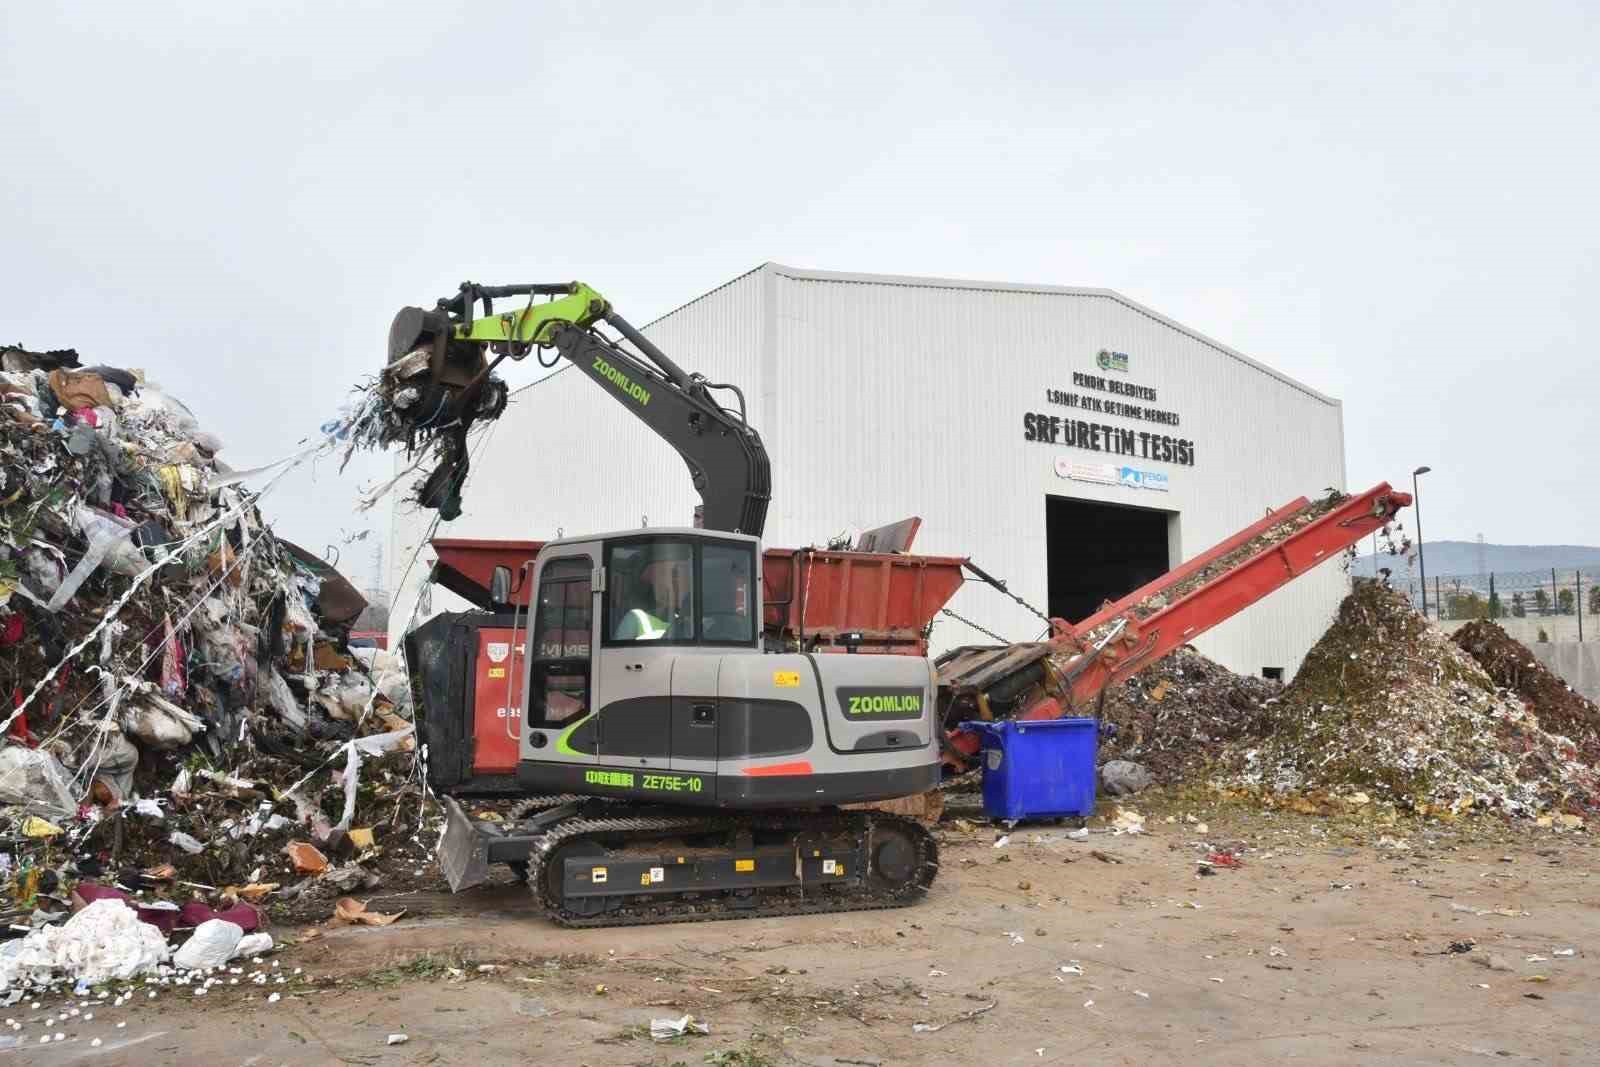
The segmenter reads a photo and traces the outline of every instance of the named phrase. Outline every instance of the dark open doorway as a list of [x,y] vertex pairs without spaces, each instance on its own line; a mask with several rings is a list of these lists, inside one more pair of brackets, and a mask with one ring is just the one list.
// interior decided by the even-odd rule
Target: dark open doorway
[[1169,570],[1169,511],[1088,501],[1047,495],[1048,592],[1049,614],[1075,623],[1093,614],[1107,600],[1116,600]]

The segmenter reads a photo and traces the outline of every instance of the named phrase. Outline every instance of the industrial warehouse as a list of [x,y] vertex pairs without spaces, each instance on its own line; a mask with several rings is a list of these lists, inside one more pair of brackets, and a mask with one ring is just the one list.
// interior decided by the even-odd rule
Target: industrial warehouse
[[[712,382],[736,382],[747,416],[771,454],[772,499],[763,542],[770,547],[820,546],[914,516],[922,520],[912,551],[969,558],[1042,613],[1076,622],[1295,498],[1346,489],[1341,403],[1118,293],[1100,289],[813,271],[766,263],[641,327],[659,349]],[[563,362],[551,375],[512,394],[506,414],[474,442],[471,480],[462,515],[437,531],[450,537],[543,540],[581,531],[692,525],[698,498],[681,460],[624,407]],[[1349,588],[1338,566],[1320,567],[1194,640],[1197,648],[1239,674],[1290,678]],[[1034,640],[1044,628],[1036,615],[980,582],[967,582],[935,623],[930,643],[935,652],[966,644]],[[434,513],[397,502],[387,554],[397,604],[411,604],[427,573],[424,567],[405,568]],[[466,606],[436,588],[421,615]],[[530,456],[547,485],[532,494]],[[538,499],[560,499],[559,510],[530,507]]]

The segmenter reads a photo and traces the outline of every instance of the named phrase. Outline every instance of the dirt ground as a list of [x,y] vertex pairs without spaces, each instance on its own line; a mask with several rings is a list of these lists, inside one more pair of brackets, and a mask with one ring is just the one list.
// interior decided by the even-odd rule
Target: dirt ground
[[[1098,817],[1087,840],[1072,840],[1067,826],[1019,827],[997,848],[998,828],[945,821],[941,873],[932,894],[916,908],[832,916],[572,932],[535,918],[523,888],[503,883],[454,897],[430,893],[374,898],[372,907],[409,913],[390,928],[328,928],[275,954],[286,985],[217,987],[203,1001],[188,991],[137,992],[133,1003],[41,1028],[61,1005],[0,1009],[24,1025],[0,1041],[18,1063],[359,1064],[774,1065],[1091,1062],[1097,1064],[1295,1062],[1312,1063],[1600,1062],[1600,1030],[1592,1022],[1600,988],[1600,891],[1591,836],[1489,821],[1376,823],[1366,811],[1340,819],[1252,811],[1201,798],[1139,796],[1147,833],[1112,835]],[[711,1033],[657,1044],[648,1037],[649,1020],[688,1013],[708,1023]],[[1231,848],[1243,865],[1202,877],[1197,861]],[[38,1047],[40,1033],[65,1033],[64,1040]]]

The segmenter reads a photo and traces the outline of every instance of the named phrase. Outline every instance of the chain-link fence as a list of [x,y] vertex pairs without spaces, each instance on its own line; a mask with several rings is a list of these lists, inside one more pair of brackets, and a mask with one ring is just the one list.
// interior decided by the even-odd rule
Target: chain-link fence
[[1474,619],[1545,619],[1564,630],[1570,628],[1578,640],[1594,639],[1600,628],[1600,567],[1559,567],[1548,570],[1429,575],[1425,583],[1415,574],[1390,576],[1393,587],[1409,592],[1414,604],[1431,618],[1441,621],[1462,621]]

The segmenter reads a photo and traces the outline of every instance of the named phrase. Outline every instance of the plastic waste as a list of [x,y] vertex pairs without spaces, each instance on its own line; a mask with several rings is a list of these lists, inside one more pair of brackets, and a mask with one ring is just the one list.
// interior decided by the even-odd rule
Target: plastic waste
[[202,843],[190,835],[181,831],[174,831],[170,836],[169,840],[191,855],[197,855],[204,851],[205,847]]
[[284,722],[302,733],[307,729],[308,721],[306,714],[298,705],[287,683],[277,669],[273,668],[266,680],[266,698],[268,703]]
[[198,925],[189,941],[179,948],[173,956],[173,966],[181,969],[198,970],[223,966],[234,954],[237,947],[244,936],[244,931],[238,924],[221,919],[210,919]]
[[239,941],[235,947],[232,958],[257,956],[272,951],[274,944],[271,934],[262,932],[245,934]]
[[123,711],[124,727],[142,742],[155,750],[165,750],[179,747],[193,740],[193,731],[182,721],[168,710],[153,704],[140,703],[131,705]]
[[105,515],[80,505],[75,516],[75,525],[87,542],[88,548],[79,562],[60,584],[45,606],[48,611],[58,612],[76,593],[79,588],[104,562],[117,573],[132,576],[139,574],[147,565],[142,555],[131,543],[132,524],[113,516]]
[[133,775],[139,761],[139,751],[115,722],[105,721],[99,726],[105,735],[102,741],[95,777],[110,789],[113,801],[120,802],[128,798],[133,790]]
[[1148,769],[1141,764],[1125,760],[1110,760],[1101,769],[1102,783],[1107,793],[1114,796],[1131,795],[1149,787],[1154,781],[1154,777]]
[[167,960],[170,951],[162,934],[156,927],[140,921],[135,912],[117,899],[94,900],[61,925],[33,931],[20,941],[7,945],[8,950],[0,959],[0,990],[25,980],[41,981],[61,975],[95,984],[111,980],[128,980],[153,969]]
[[70,777],[54,756],[47,752],[11,745],[0,750],[0,802],[50,814],[65,816],[75,812],[77,806]]
[[652,1039],[656,1041],[665,1041],[691,1033],[704,1035],[709,1034],[709,1028],[707,1024],[700,1022],[692,1015],[686,1014],[678,1019],[658,1018],[651,1019],[650,1030]]
[[47,598],[52,597],[60,587],[65,572],[63,566],[52,553],[42,548],[35,546],[26,550],[21,557],[23,576],[36,593]]

